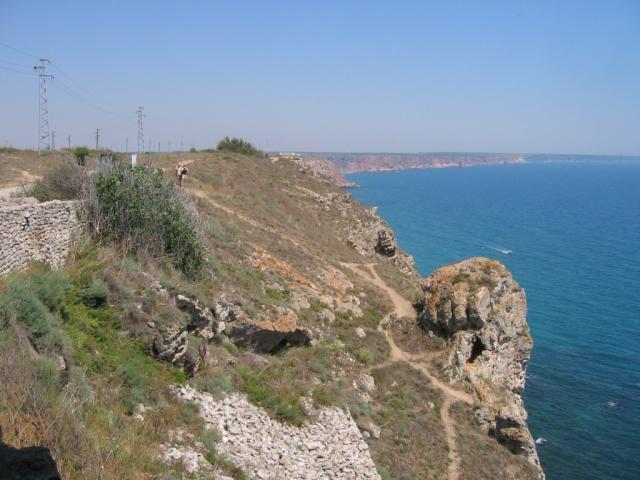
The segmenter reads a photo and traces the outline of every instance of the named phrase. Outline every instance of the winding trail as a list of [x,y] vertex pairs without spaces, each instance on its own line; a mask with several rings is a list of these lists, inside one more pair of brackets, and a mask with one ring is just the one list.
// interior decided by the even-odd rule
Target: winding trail
[[395,317],[413,317],[415,312],[411,303],[404,298],[395,290],[388,286],[375,270],[375,264],[355,264],[343,263],[342,265],[348,268],[385,292],[389,297],[393,306],[393,311],[386,315],[376,328],[384,335],[390,347],[390,355],[383,365],[394,362],[404,362],[421,372],[441,393],[443,397],[443,402],[440,411],[449,452],[448,453],[449,461],[447,473],[448,480],[458,480],[460,473],[460,459],[457,446],[457,437],[455,429],[455,422],[451,416],[450,407],[455,402],[460,402],[470,405],[474,404],[474,398],[467,393],[453,388],[443,382],[432,374],[423,356],[412,354],[401,349],[396,343],[388,329],[389,322]]

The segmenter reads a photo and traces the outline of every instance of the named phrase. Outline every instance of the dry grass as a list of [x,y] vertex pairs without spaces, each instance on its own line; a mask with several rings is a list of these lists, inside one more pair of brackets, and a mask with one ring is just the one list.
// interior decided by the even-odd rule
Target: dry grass
[[446,477],[447,455],[447,446],[440,417],[441,399],[438,390],[432,387],[421,373],[404,364],[394,364],[372,372],[377,386],[369,414],[383,430],[380,439],[368,439],[372,455],[377,465],[385,469],[395,480],[424,479],[441,479]]
[[521,456],[514,455],[481,430],[474,418],[471,411],[458,404],[453,404],[452,409],[452,415],[458,426],[457,431],[461,461],[461,480],[479,480],[497,478],[508,480],[532,480],[536,478],[537,473],[531,464]]

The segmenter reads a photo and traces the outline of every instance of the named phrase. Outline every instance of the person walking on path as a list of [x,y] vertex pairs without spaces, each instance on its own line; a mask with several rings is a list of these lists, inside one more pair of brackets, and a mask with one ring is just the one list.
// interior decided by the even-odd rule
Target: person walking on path
[[186,182],[188,173],[188,171],[187,167],[183,165],[182,167],[180,179],[180,186],[183,187]]
[[176,171],[176,175],[177,185],[182,188],[182,179],[184,167],[183,167],[182,163],[178,163],[175,170]]

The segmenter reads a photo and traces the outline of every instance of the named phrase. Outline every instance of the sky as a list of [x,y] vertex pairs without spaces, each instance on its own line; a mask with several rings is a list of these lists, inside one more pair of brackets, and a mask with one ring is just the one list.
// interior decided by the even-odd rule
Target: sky
[[136,108],[144,105],[144,140],[165,149],[212,147],[225,135],[244,137],[266,151],[572,153],[640,155],[640,0],[380,1],[265,1],[88,1],[0,0],[0,145],[36,147],[38,131],[37,79],[32,68],[42,56],[52,61],[46,70],[56,78],[48,82],[49,124],[56,133],[56,146],[66,145],[69,134],[73,145],[95,145],[96,127],[101,131],[100,144],[122,151],[128,138],[129,150],[135,149],[137,138]]

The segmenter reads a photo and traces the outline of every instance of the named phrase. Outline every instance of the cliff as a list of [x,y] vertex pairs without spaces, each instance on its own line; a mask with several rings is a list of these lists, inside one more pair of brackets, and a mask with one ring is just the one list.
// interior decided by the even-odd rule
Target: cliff
[[375,153],[329,153],[325,154],[318,154],[314,157],[326,158],[342,173],[386,171],[414,169],[464,167],[521,163],[525,162],[524,158],[517,154],[487,153],[429,153],[407,154]]
[[447,343],[446,352],[441,366],[449,382],[464,382],[473,392],[478,401],[476,416],[486,431],[514,453],[524,456],[534,465],[540,468],[534,441],[527,428],[527,415],[521,395],[525,385],[526,368],[530,357],[532,342],[526,318],[527,309],[525,293],[502,263],[485,258],[474,258],[438,269],[422,282],[423,297],[419,305],[418,321],[426,329],[443,337]]
[[[467,287],[443,280],[459,273],[437,273],[422,283],[409,256],[396,242],[394,232],[373,210],[364,207],[333,183],[288,158],[273,160],[228,154],[195,153],[182,155],[147,155],[143,162],[164,169],[169,180],[178,160],[189,165],[190,179],[184,192],[197,213],[196,221],[206,253],[206,267],[197,278],[184,275],[165,258],[124,253],[124,246],[85,236],[78,241],[66,262],[54,262],[55,272],[37,264],[3,278],[0,284],[0,328],[6,341],[0,341],[0,420],[6,444],[18,448],[38,446],[48,447],[64,479],[198,477],[222,478],[329,478],[532,479],[541,476],[527,443],[526,414],[519,398],[529,349],[524,296],[506,270],[497,263],[474,260],[460,268]],[[475,289],[474,268],[490,271],[491,282],[478,278],[488,291]],[[436,298],[456,298],[448,314]],[[467,363],[478,337],[485,349]],[[420,295],[424,298],[418,316],[411,302]],[[16,215],[31,208],[47,209],[47,204],[21,207]],[[29,408],[23,408],[25,398],[32,399]]]

